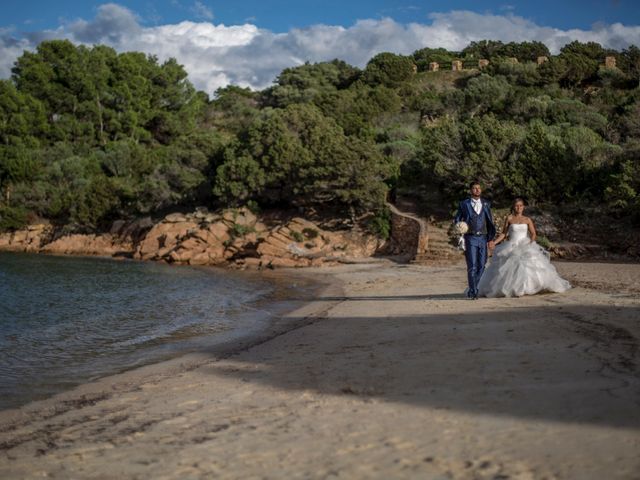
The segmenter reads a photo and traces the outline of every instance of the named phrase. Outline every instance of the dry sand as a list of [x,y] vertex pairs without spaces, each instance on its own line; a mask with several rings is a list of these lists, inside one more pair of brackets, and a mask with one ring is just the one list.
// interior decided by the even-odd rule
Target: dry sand
[[560,263],[558,269],[578,286],[565,294],[547,294],[515,299],[464,300],[461,293],[465,285],[464,266],[426,267],[383,263],[314,270],[312,274],[336,285],[287,317],[287,328],[269,332],[255,344],[222,359],[203,353],[110,377],[24,408],[0,413],[0,478],[227,478],[250,479],[344,478],[491,479],[640,479],[640,265]]

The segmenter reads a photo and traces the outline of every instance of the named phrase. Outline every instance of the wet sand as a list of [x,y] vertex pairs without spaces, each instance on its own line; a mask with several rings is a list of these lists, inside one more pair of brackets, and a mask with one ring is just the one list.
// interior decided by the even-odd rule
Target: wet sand
[[640,265],[558,263],[559,272],[578,286],[568,292],[511,299],[464,300],[461,293],[465,285],[465,266],[431,267],[383,263],[310,270],[310,274],[333,285],[282,320],[282,324],[225,355],[202,353],[116,375],[17,410],[0,412],[0,478],[274,478],[637,479],[640,466]]

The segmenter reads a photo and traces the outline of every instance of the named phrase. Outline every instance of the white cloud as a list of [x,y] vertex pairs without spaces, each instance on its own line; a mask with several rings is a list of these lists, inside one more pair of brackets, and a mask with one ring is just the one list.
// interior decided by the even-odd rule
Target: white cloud
[[112,44],[121,43],[125,40],[139,35],[143,30],[139,23],[138,17],[128,9],[119,5],[112,3],[108,3],[98,7],[98,12],[94,20],[90,21],[80,20],[71,23],[65,27],[65,31],[73,40],[84,43],[99,43]]
[[11,75],[11,69],[16,58],[23,54],[24,50],[31,50],[33,47],[32,42],[27,39],[16,38],[11,29],[0,27],[0,78],[9,78]]
[[207,20],[213,20],[214,16],[212,10],[201,2],[200,1],[196,1],[190,10],[199,18]]
[[230,83],[260,89],[269,85],[282,69],[304,63],[339,58],[362,68],[372,56],[383,51],[407,54],[424,47],[441,47],[459,51],[471,42],[486,39],[509,41],[543,41],[554,54],[564,45],[573,40],[598,42],[606,47],[621,49],[633,44],[640,45],[640,26],[626,26],[619,23],[595,26],[590,30],[563,30],[538,25],[522,17],[511,14],[499,15],[457,11],[430,14],[428,23],[401,24],[389,18],[361,20],[349,27],[326,25],[316,25],[283,33],[275,33],[249,24],[229,26],[207,22],[192,22],[144,27],[137,16],[125,7],[113,3],[100,6],[95,18],[89,21],[81,20],[62,25],[55,30],[42,31],[19,37],[13,31],[0,29],[0,77],[9,77],[12,62],[26,49],[33,49],[43,39],[62,38],[85,44],[104,43],[120,51],[136,50],[155,55],[162,61],[174,56],[184,66],[196,87],[210,93]]

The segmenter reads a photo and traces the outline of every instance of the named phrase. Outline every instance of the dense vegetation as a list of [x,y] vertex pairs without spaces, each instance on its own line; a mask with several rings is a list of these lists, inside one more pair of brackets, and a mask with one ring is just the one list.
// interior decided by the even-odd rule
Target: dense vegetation
[[[0,80],[0,229],[16,228],[40,216],[74,231],[106,228],[112,220],[202,205],[213,207],[235,205],[329,209],[353,216],[362,212],[380,212],[390,188],[415,194],[434,191],[445,204],[462,196],[470,179],[480,179],[498,201],[522,194],[535,203],[603,205],[615,216],[636,215],[640,210],[640,50],[634,46],[620,52],[607,50],[595,43],[569,43],[554,57],[541,42],[504,43],[493,41],[474,42],[461,52],[424,48],[409,56],[380,53],[362,70],[337,60],[285,69],[270,88],[258,92],[233,86],[218,90],[212,100],[192,87],[183,68],[174,59],[160,64],[156,58],[133,52],[119,54],[105,45],[89,48],[64,41],[45,41],[33,52],[26,52],[16,61],[11,80]],[[603,68],[605,56],[615,56],[618,68]],[[465,71],[451,72],[451,61],[463,60]],[[441,72],[428,72],[429,62],[441,62]],[[476,65],[482,57],[491,63],[480,71]],[[538,66],[535,59],[544,55],[550,60]]]

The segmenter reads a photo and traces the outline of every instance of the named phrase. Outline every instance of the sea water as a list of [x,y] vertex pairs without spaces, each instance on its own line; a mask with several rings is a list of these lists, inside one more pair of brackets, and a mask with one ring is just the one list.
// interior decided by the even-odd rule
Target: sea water
[[299,289],[260,276],[211,268],[179,267],[162,264],[86,257],[64,257],[0,252],[0,409],[18,406],[56,393],[94,379],[190,352],[206,350],[262,330],[273,316],[282,312],[289,293],[299,295]]

